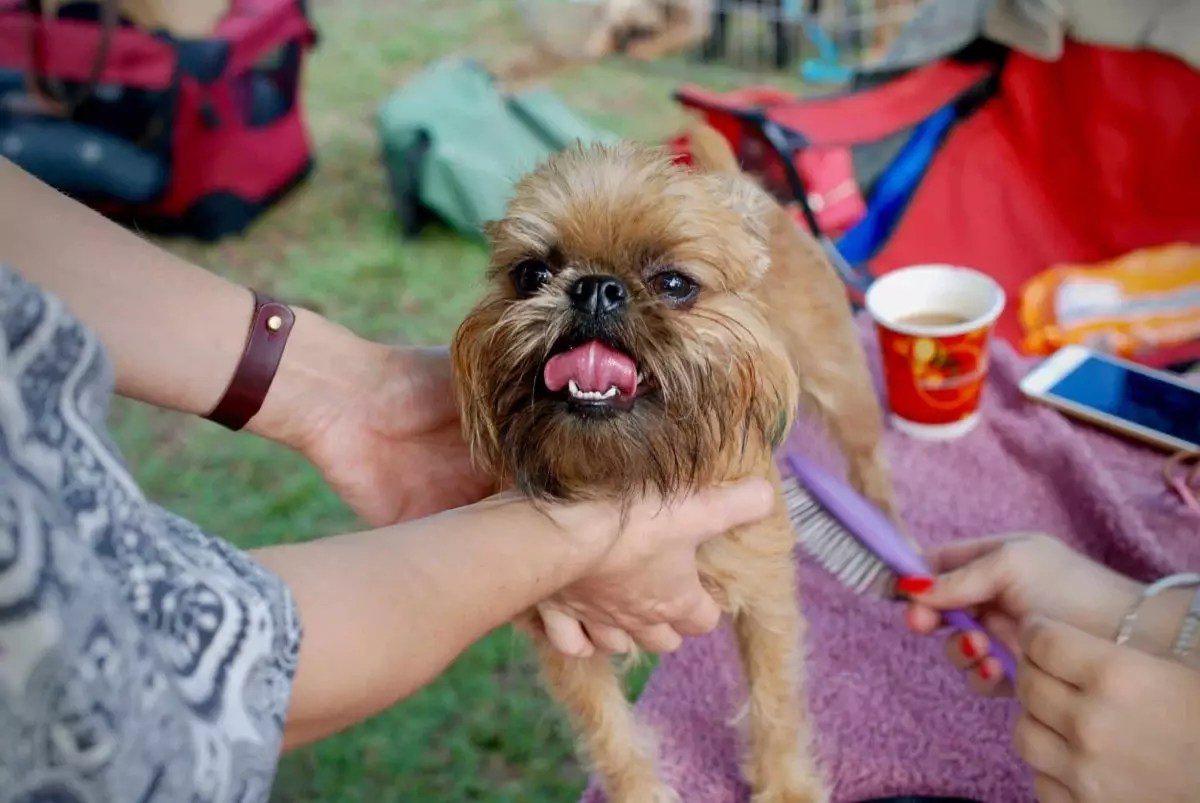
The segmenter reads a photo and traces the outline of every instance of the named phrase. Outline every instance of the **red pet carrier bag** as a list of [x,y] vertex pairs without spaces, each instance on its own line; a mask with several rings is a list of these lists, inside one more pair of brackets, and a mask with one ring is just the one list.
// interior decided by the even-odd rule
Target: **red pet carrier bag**
[[0,0],[0,153],[66,193],[140,230],[212,240],[238,233],[306,177],[314,162],[298,93],[304,55],[316,40],[303,0],[235,0],[211,38],[186,41],[110,18],[111,9],[94,1],[61,4],[56,17],[48,20],[20,0]]
[[[826,233],[840,245],[857,251],[847,283],[855,302],[872,278],[902,266],[923,262],[946,262],[979,268],[999,280],[1010,299],[998,333],[1019,348],[1022,334],[1016,311],[1021,288],[1034,275],[1057,263],[1096,263],[1141,248],[1175,242],[1200,242],[1200,201],[1194,176],[1200,175],[1200,74],[1179,60],[1153,52],[1120,50],[1068,42],[1061,59],[1050,63],[981,43],[957,58],[943,60],[871,87],[832,98],[802,101],[774,90],[755,88],[720,94],[686,86],[677,93],[679,103],[698,111],[730,140],[745,167],[786,203],[792,203],[801,224]],[[900,156],[923,130],[931,132],[923,150],[906,163],[908,185],[867,238],[850,243],[866,207],[877,207],[884,184],[893,179]],[[1140,356],[1139,361],[1161,366],[1200,358],[1200,342]],[[688,158],[686,138],[673,142],[682,159]],[[796,198],[808,199],[809,216]]]

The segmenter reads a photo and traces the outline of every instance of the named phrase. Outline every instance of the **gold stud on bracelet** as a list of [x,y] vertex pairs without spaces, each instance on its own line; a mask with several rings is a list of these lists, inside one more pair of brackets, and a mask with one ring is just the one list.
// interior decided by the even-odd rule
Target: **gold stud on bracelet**
[[267,319],[266,324],[268,331],[273,332],[278,332],[284,323],[280,315],[272,315]]

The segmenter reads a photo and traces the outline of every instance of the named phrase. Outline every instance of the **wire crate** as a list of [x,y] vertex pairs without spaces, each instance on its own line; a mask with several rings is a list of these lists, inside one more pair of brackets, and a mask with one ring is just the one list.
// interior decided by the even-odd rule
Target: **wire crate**
[[686,46],[691,61],[758,72],[767,69],[797,73],[807,83],[843,83],[860,74],[896,71],[928,62],[964,47],[979,34],[990,0],[519,0],[517,5],[527,29],[564,59],[585,58],[585,43],[603,18],[621,17],[625,24],[612,50],[618,51],[672,19],[703,17],[705,30]]
[[708,37],[695,54],[703,62],[724,62],[736,67],[760,69],[765,66],[780,70],[798,69],[808,83],[842,83],[858,74],[903,69],[937,57],[959,47],[975,34],[982,4],[973,0],[722,0],[712,0],[712,16]]

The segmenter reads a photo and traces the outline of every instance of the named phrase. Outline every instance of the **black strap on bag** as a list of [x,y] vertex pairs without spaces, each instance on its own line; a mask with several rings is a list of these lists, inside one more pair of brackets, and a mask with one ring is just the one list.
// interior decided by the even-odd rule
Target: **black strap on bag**
[[421,173],[425,158],[432,148],[432,139],[427,130],[422,128],[416,132],[414,140],[403,153],[404,168],[400,175],[394,175],[392,170],[385,170],[394,207],[402,232],[402,236],[406,238],[416,237],[432,219],[432,214],[421,204]]
[[[46,70],[44,22],[58,18],[46,10],[41,0],[25,0],[29,29],[30,68],[26,76],[28,94],[34,101],[34,107],[25,111],[35,116],[45,116],[97,125],[94,121],[82,119],[87,113],[80,115],[81,107],[94,97],[99,86],[103,83],[104,73],[112,53],[116,33],[125,22],[121,15],[120,0],[90,0],[87,5],[95,6],[97,11],[95,20],[99,28],[99,41],[89,77],[82,82],[75,93],[69,93],[63,81]],[[173,101],[162,103],[149,115],[140,131],[134,127],[117,134],[138,148],[153,149],[167,130],[173,109]],[[118,133],[100,123],[99,128],[110,133]],[[90,16],[84,20],[71,16],[72,21],[91,22]],[[180,68],[177,64],[175,81],[177,85]]]
[[74,117],[79,107],[93,95],[101,82],[111,49],[115,32],[120,24],[119,0],[96,0],[99,7],[100,37],[90,76],[73,96],[69,96],[64,84],[54,76],[40,72],[40,66],[45,63],[45,40],[42,23],[48,16],[41,0],[26,0],[29,22],[29,37],[30,69],[28,74],[30,94],[41,100],[52,114],[69,119]]
[[791,194],[799,206],[806,225],[821,245],[832,265],[846,286],[859,293],[864,293],[872,280],[870,273],[863,268],[853,266],[843,257],[830,237],[823,231],[810,204],[807,185],[795,165],[794,154],[808,143],[803,136],[784,128],[768,118],[763,112],[756,110],[741,115],[744,122],[754,125],[762,134],[766,142],[775,152],[782,165]]

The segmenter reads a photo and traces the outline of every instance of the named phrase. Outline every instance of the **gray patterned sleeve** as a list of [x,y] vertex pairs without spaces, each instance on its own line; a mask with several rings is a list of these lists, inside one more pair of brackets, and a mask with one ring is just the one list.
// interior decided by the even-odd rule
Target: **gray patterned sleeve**
[[54,299],[0,266],[0,596],[0,803],[25,803],[261,803],[267,801],[277,762],[301,633],[293,601],[285,585],[238,550],[145,500],[103,428],[112,389],[111,367],[97,340]]

